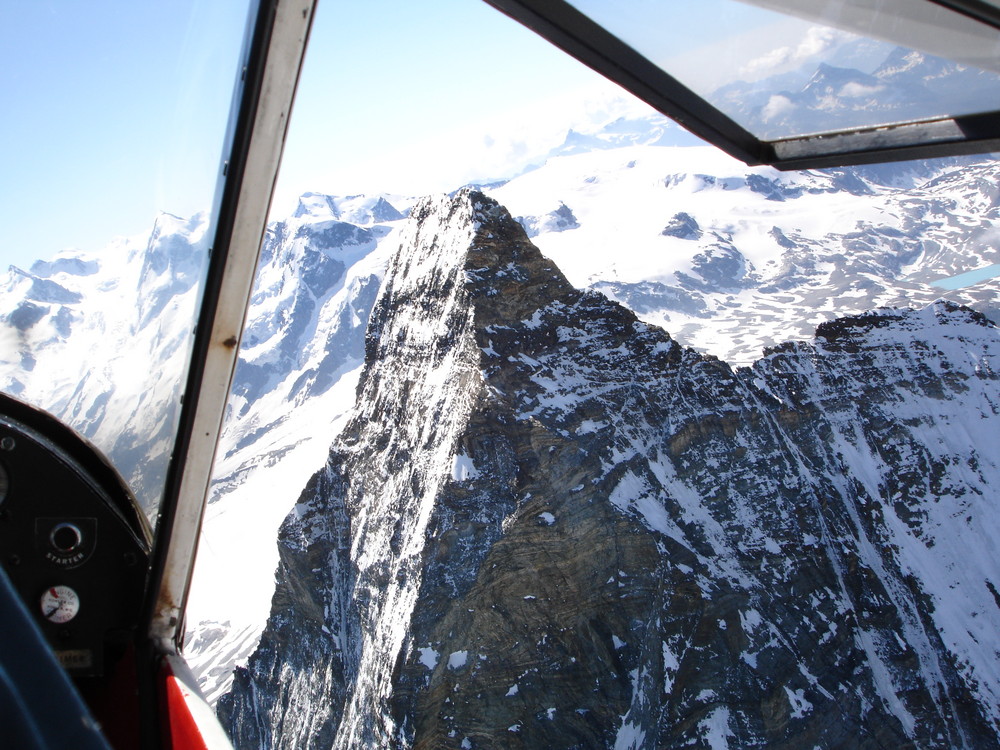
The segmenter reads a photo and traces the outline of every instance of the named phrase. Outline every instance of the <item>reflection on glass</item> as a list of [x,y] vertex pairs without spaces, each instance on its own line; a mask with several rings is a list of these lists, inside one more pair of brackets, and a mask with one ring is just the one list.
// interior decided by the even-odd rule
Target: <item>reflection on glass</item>
[[0,191],[0,256],[7,270],[0,280],[0,389],[51,412],[93,441],[116,465],[154,521],[173,440],[195,316],[211,238],[212,210],[248,11],[248,0],[204,4],[190,1],[166,4],[76,3],[63,2],[7,4],[0,14],[0,91],[7,112],[0,125],[4,178]]
[[679,10],[678,4],[638,0],[612,6],[600,0],[574,0],[572,4],[756,135],[765,140],[942,117],[960,116],[993,109],[1000,98],[1000,38],[995,31],[935,4],[897,0],[867,0],[848,4],[817,0],[791,3],[784,0],[712,0]]

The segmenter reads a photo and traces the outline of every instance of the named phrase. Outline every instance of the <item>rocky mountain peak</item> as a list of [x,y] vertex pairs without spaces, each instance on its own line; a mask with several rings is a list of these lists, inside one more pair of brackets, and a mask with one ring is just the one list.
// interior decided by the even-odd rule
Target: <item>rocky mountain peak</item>
[[546,299],[578,294],[555,265],[544,257],[528,239],[523,227],[496,201],[473,189],[464,189],[452,197],[444,196],[425,199],[411,210],[411,220],[400,236],[400,249],[386,271],[386,285],[370,326],[370,336],[381,337],[385,316],[401,317],[416,298],[426,305],[436,298],[459,298],[474,306],[476,320],[480,327],[499,321],[507,322],[528,317],[540,306],[538,295]]
[[300,196],[293,217],[298,218],[340,219],[340,212],[331,196],[311,192],[307,192]]
[[[257,652],[218,705],[239,747],[663,747],[774,744],[789,748],[822,745],[995,747],[1000,675],[987,655],[1000,624],[994,593],[1000,572],[986,555],[958,569],[946,562],[959,546],[987,550],[1000,525],[988,500],[998,464],[994,448],[968,439],[997,428],[997,331],[958,312],[876,316],[866,325],[845,323],[854,345],[830,349],[831,326],[815,344],[776,349],[752,369],[738,370],[675,344],[667,334],[599,294],[575,290],[502,207],[473,190],[427,200],[413,208],[372,316],[355,414],[281,529],[278,581],[271,618]],[[959,336],[968,355],[922,368],[920,358],[945,346]]]
[[52,261],[36,260],[31,264],[31,273],[36,276],[46,278],[63,274],[71,276],[88,276],[97,273],[99,269],[99,263],[94,259],[65,252],[55,257]]

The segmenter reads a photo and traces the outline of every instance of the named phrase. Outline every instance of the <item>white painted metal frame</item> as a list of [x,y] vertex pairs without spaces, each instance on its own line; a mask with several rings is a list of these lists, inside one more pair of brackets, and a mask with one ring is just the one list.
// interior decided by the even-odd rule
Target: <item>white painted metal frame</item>
[[206,305],[201,315],[212,314],[211,326],[200,325],[201,330],[210,330],[208,345],[195,343],[195,357],[202,356],[204,364],[196,389],[185,394],[184,409],[189,411],[187,422],[182,414],[181,434],[176,444],[184,455],[175,455],[174,485],[168,484],[165,511],[158,530],[151,584],[152,607],[148,635],[160,651],[173,654],[183,638],[183,618],[216,449],[238,354],[240,340],[294,96],[315,6],[315,0],[273,0],[257,18],[272,22],[266,58],[250,126],[250,138],[239,176],[231,172],[228,179],[240,182],[226,187],[237,192],[230,240],[216,245],[213,254],[225,253],[224,268],[216,290],[206,289],[206,302],[213,291],[215,305]]

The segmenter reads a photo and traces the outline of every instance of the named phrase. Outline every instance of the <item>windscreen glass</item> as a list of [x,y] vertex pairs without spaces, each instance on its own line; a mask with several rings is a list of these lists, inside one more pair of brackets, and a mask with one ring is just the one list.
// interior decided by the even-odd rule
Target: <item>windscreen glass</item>
[[[1000,314],[1000,165],[990,155],[793,172],[744,164],[706,145],[486,4],[467,0],[323,2],[316,12],[241,343],[186,613],[185,656],[238,747],[301,745],[605,747],[678,745],[674,738],[641,734],[628,702],[648,687],[650,726],[673,727],[678,696],[695,696],[702,714],[743,711],[752,686],[721,703],[711,676],[701,690],[636,675],[694,674],[708,661],[732,659],[728,674],[756,676],[745,649],[674,648],[694,632],[750,634],[764,666],[781,649],[770,629],[733,614],[677,615],[673,580],[691,593],[696,611],[730,599],[732,575],[764,593],[780,586],[784,603],[762,616],[779,623],[804,600],[799,586],[821,555],[789,520],[823,506],[802,488],[833,485],[887,493],[884,505],[849,503],[870,518],[904,517],[864,550],[945,551],[997,514],[947,516],[950,526],[926,524],[953,512],[940,498],[953,485],[955,503],[989,497],[990,473],[973,467],[970,434],[992,435],[978,416],[921,420],[945,403],[996,417],[998,399],[966,388],[998,371],[979,352]],[[977,653],[968,625],[998,611],[977,567],[960,567],[969,582],[953,589],[930,573],[928,591],[980,602],[967,620],[944,608],[942,626]],[[676,2],[689,29],[710,24],[721,40],[774,16],[747,5],[707,3],[743,14],[743,21]],[[824,614],[801,628],[819,649],[844,618]],[[824,549],[854,567],[853,533],[835,531]],[[672,54],[692,53],[684,72],[698,73],[702,48],[682,37]],[[914,458],[940,455],[939,428],[954,431],[957,459]],[[767,453],[759,446],[792,433],[817,437]],[[840,421],[847,409],[877,403],[863,423]],[[877,65],[861,45],[842,68]],[[898,448],[868,447],[866,434],[891,436]],[[844,709],[817,689],[809,700],[824,700],[834,718]],[[822,480],[795,478],[822,459]],[[871,604],[860,588],[843,613]],[[896,664],[913,664],[911,647],[901,645]],[[823,587],[841,573],[833,567],[815,579]],[[880,405],[897,410],[902,422],[888,422]],[[884,643],[899,643],[891,617]],[[604,685],[622,686],[617,705]]]
[[213,207],[222,170],[223,151],[248,17],[248,0],[200,3],[189,0],[169,3],[53,2],[4,4],[0,12],[0,93],[6,112],[0,120],[0,261],[0,389],[60,417],[102,450],[121,473],[154,523],[174,436],[194,325],[213,232]]
[[573,0],[572,5],[761,139],[774,140],[811,134],[973,114],[994,109],[1000,98],[1000,37],[996,30],[932,3],[884,0],[844,3],[819,0],[790,4],[779,0],[712,0],[679,10],[678,4],[643,0],[611,4],[598,0]]

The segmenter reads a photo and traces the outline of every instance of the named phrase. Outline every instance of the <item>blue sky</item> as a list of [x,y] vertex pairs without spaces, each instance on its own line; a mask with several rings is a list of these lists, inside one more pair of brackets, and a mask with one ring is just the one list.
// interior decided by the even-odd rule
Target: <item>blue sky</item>
[[[6,105],[0,123],[0,262],[25,266],[71,245],[89,251],[103,248],[115,236],[147,233],[159,210],[186,217],[211,206],[246,9],[236,0],[150,2],[54,0],[0,0],[0,98]],[[291,125],[272,216],[291,212],[298,194],[308,190],[338,194],[385,191],[412,195],[451,189],[470,180],[510,176],[533,154],[542,153],[564,137],[567,124],[596,122],[636,106],[612,85],[479,0],[436,0],[424,4],[399,0],[321,0]],[[684,12],[718,18],[720,0],[705,0]]]
[[70,245],[97,250],[116,235],[146,232],[159,209],[187,215],[210,205],[219,164],[221,142],[235,78],[236,52],[241,44],[245,10],[233,3],[175,0],[166,4],[118,2],[81,3],[74,0],[0,1],[0,99],[5,103],[0,125],[0,254],[4,263],[25,264]]
[[[306,190],[335,193],[378,191],[412,194],[452,189],[467,180],[496,177],[532,145],[527,141],[557,137],[547,131],[554,127],[564,132],[569,99],[585,109],[586,92],[594,90],[597,96],[611,96],[618,90],[589,70],[484,3],[472,0],[437,0],[431,3],[407,3],[388,0],[348,3],[324,1],[320,3],[294,111],[274,213],[281,215],[294,205],[294,196]],[[558,125],[552,123],[556,112],[564,120]]]
[[[115,1],[38,0],[28,3],[0,0],[0,95],[6,106],[0,123],[0,262],[25,266],[69,246],[98,251],[115,236],[147,233],[159,210],[186,216],[211,205],[245,13],[239,2],[180,0],[162,4]],[[502,125],[500,113],[552,102],[597,77],[485,4],[474,0],[436,0],[432,3],[374,0],[350,3],[326,0],[320,3],[286,152],[278,207],[294,203],[291,196],[307,190],[431,192],[452,187],[478,168],[467,150],[458,152],[453,134],[472,132],[480,146],[494,137],[488,130]]]
[[[305,190],[333,193],[382,191],[411,194],[453,189],[467,181],[507,177],[518,171],[532,153],[543,152],[562,139],[568,126],[586,126],[619,114],[651,111],[612,84],[512,20],[479,0],[436,0],[426,3],[379,0],[349,3],[325,0],[319,4],[272,214],[280,217],[294,208],[294,197]],[[655,44],[657,39],[676,56],[704,44],[706,33],[743,33],[775,18],[765,11],[728,0],[707,0],[682,6],[657,0],[635,0],[611,5],[604,0],[578,0],[580,8],[596,10],[634,24],[639,41]],[[679,15],[690,23],[686,28],[677,23]]]

